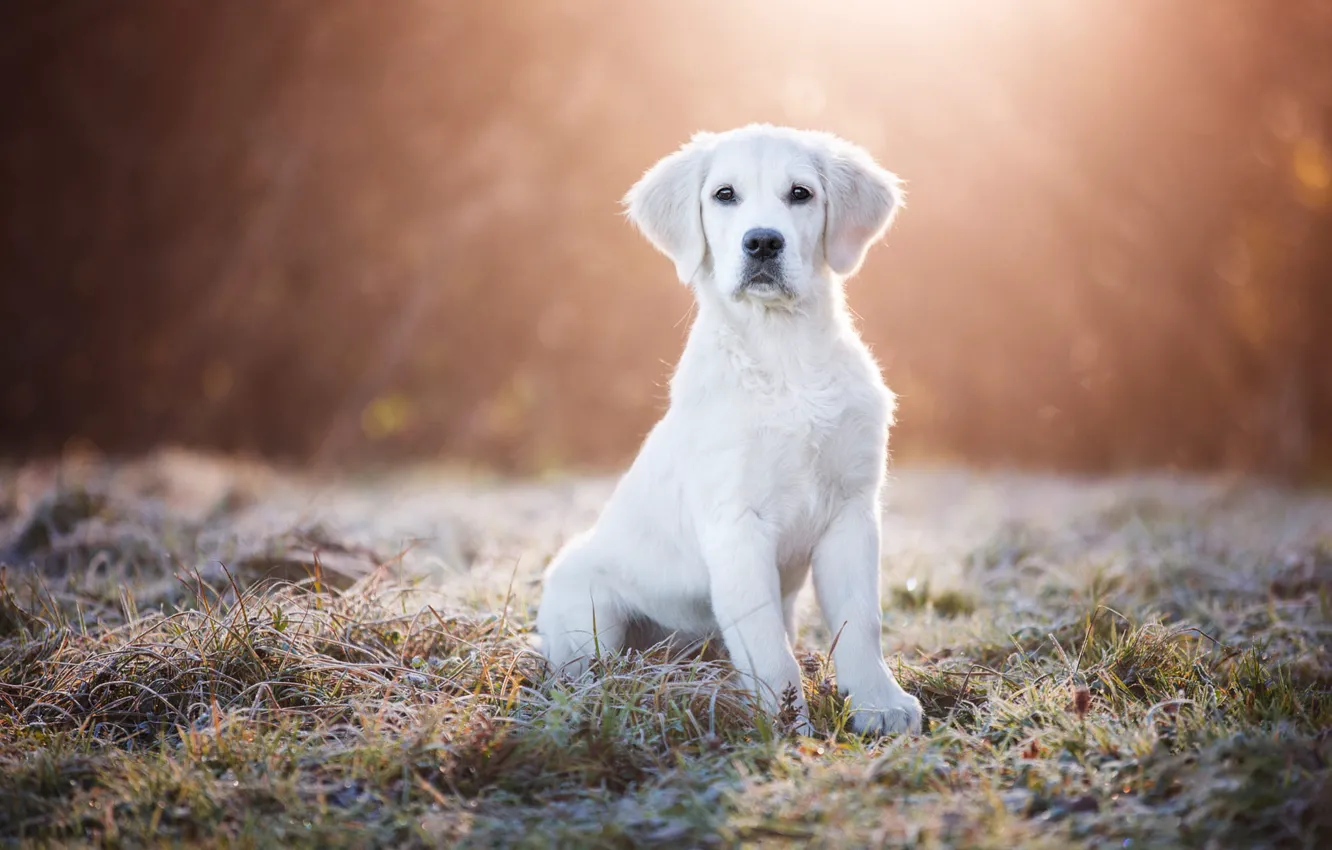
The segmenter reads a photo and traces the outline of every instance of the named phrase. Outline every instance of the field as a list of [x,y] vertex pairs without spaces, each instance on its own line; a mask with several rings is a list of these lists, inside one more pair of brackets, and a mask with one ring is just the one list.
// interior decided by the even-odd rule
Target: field
[[848,734],[813,603],[800,650],[819,737],[794,739],[735,688],[724,661],[603,657],[583,681],[548,682],[527,643],[543,566],[561,540],[593,519],[612,482],[604,479],[493,480],[460,470],[422,470],[329,481],[169,451],[134,462],[12,466],[0,472],[0,796],[0,841],[17,846],[511,846],[1332,847],[1332,493],[1288,491],[1245,480],[1150,477],[1091,479],[909,468],[896,470],[886,504],[883,598],[890,663],[926,706],[930,729],[919,737],[864,741]]

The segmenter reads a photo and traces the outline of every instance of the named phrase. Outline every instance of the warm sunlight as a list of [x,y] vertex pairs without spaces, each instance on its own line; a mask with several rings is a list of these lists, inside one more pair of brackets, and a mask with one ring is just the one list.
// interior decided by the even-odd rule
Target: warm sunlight
[[0,846],[29,847],[590,848],[887,847],[1296,849],[1332,843],[1332,0],[213,0],[6,0],[0,40]]
[[[1317,241],[1301,220],[1325,208],[1328,147],[1313,100],[1320,74],[1299,73],[1280,33],[1302,31],[1296,19],[1246,27],[1246,0],[1209,4],[1205,11],[1104,2],[845,3],[580,3],[466,8],[445,3],[343,4],[312,17],[294,7],[266,18],[214,10],[203,27],[166,16],[107,21],[119,39],[103,42],[93,29],[63,35],[83,47],[47,57],[43,45],[62,30],[32,22],[29,62],[60,62],[46,90],[14,90],[14,107],[31,128],[10,147],[12,203],[43,228],[6,231],[18,264],[48,284],[8,293],[10,313],[57,310],[69,286],[104,320],[48,338],[34,322],[8,351],[5,431],[27,446],[143,446],[147,421],[174,439],[304,458],[477,457],[517,470],[622,463],[659,408],[666,367],[677,355],[689,298],[618,216],[618,199],[647,164],[695,132],[757,120],[824,128],[859,142],[906,181],[908,209],[851,291],[852,306],[902,403],[896,458],[958,457],[1107,469],[1140,463],[1298,468],[1328,455],[1326,392],[1278,363],[1317,361],[1306,322],[1321,294],[1297,269],[1317,266]],[[54,380],[85,401],[52,403],[41,388]],[[50,109],[56,101],[79,113],[86,138]],[[137,75],[134,63],[171,62],[174,73]],[[1274,256],[1273,227],[1299,246]],[[1162,363],[1187,381],[1163,384]]]

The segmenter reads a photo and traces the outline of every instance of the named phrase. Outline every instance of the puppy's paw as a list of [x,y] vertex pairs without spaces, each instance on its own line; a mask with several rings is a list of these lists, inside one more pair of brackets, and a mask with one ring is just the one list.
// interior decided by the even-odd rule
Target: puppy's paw
[[917,734],[921,731],[923,712],[920,702],[913,696],[899,689],[896,693],[868,705],[858,702],[852,697],[850,725],[853,731],[860,734],[870,734],[885,735],[906,733]]

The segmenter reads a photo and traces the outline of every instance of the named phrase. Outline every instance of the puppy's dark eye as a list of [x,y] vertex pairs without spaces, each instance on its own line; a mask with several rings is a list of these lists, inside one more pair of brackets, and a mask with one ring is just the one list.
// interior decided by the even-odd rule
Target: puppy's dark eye
[[720,186],[713,194],[714,199],[722,203],[727,204],[735,202],[736,198],[736,194],[733,188],[729,186]]
[[794,185],[790,192],[789,198],[792,203],[799,204],[809,201],[813,196],[812,192],[809,188],[799,185]]

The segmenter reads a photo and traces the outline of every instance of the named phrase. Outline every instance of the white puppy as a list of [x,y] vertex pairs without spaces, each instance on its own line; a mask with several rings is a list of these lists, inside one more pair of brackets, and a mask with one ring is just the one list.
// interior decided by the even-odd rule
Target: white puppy
[[[922,707],[897,682],[882,658],[880,595],[880,499],[894,399],[847,313],[841,281],[858,269],[869,246],[881,238],[901,201],[898,180],[858,147],[829,134],[753,125],[721,134],[702,133],[652,167],[626,195],[627,214],[652,243],[673,261],[681,281],[692,286],[699,309],[670,386],[670,407],[648,437],[593,528],[567,542],[547,570],[537,622],[544,654],[556,670],[582,673],[594,653],[622,649],[642,624],[691,640],[719,634],[735,666],[750,677],[767,710],[776,712],[786,694],[800,694],[800,669],[793,652],[795,598],[812,567],[816,593],[828,630],[838,637],[833,651],[837,680],[850,699],[854,729],[875,732],[919,731]],[[796,699],[802,732],[809,729],[804,699]]]

